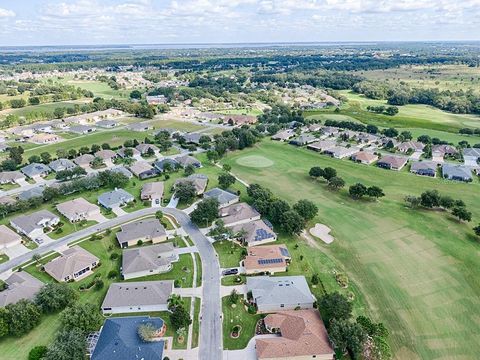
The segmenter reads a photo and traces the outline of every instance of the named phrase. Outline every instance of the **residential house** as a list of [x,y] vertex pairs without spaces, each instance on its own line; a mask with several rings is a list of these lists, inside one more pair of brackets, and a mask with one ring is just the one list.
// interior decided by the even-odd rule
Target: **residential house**
[[219,211],[219,215],[223,221],[226,226],[233,226],[248,223],[256,220],[260,220],[261,214],[251,206],[245,203],[237,203],[221,208]]
[[112,163],[115,158],[117,157],[117,153],[115,151],[108,149],[103,149],[99,151],[97,151],[94,155],[94,156],[99,158],[106,162]]
[[445,156],[453,156],[457,154],[458,150],[454,147],[450,145],[440,144],[442,145],[433,145],[432,148],[432,158],[437,159],[443,158]]
[[[161,340],[166,331],[166,326],[163,320],[157,317],[139,316],[131,316],[127,317],[107,318],[101,329],[94,347],[89,352],[91,360],[124,360],[141,359],[146,360],[163,359],[163,352],[165,345],[165,341]],[[154,341],[143,341],[138,335],[139,326],[147,325],[156,329]]]
[[200,145],[200,139],[205,136],[207,137],[211,137],[210,136],[205,134],[199,133],[187,133],[182,136],[187,144],[191,144]]
[[113,120],[100,120],[102,121],[98,121],[96,124],[97,127],[108,128],[114,128],[118,126],[118,122],[117,122]]
[[[273,229],[272,225],[266,220],[259,219],[248,222],[237,224],[232,227],[232,231],[235,237],[244,244],[248,246],[254,246],[261,245],[272,242],[276,241],[277,236]],[[228,223],[226,226],[230,226]]]
[[368,144],[376,143],[379,139],[378,136],[372,134],[366,133],[358,133],[356,137],[356,139],[359,143]]
[[61,158],[50,162],[48,166],[55,172],[57,172],[67,170],[71,170],[75,168],[77,166],[72,161],[68,159]]
[[165,229],[157,218],[147,218],[121,225],[121,231],[116,233],[116,237],[119,244],[122,248],[137,245],[139,241],[144,242],[151,242],[155,244],[166,241],[168,237]]
[[43,286],[42,282],[28,273],[24,271],[18,271],[12,273],[5,281],[7,288],[0,292],[0,307],[4,307],[10,304],[14,304],[23,299],[33,300],[35,296],[40,290]]
[[152,129],[152,126],[148,123],[142,122],[137,123],[129,124],[126,128],[129,130],[139,132],[144,132]]
[[130,279],[157,274],[165,273],[171,270],[174,262],[178,261],[179,257],[174,248],[173,243],[165,243],[163,244],[159,244],[123,250],[122,261],[122,274],[124,279]]
[[133,196],[124,190],[122,189],[116,189],[102,194],[98,197],[98,201],[100,205],[108,209],[112,209],[121,207],[135,200]]
[[22,168],[21,167],[21,172],[31,179],[37,180],[43,177],[45,177],[49,174],[51,170],[47,165],[39,163],[32,163],[28,165],[27,165]]
[[291,260],[291,256],[285,244],[280,245],[252,246],[247,247],[247,255],[243,261],[243,266],[247,275],[266,273],[273,274],[287,271],[287,265]]
[[473,180],[472,176],[472,172],[470,167],[463,166],[459,165],[443,164],[442,169],[442,177],[446,179],[459,181],[470,182]]
[[22,244],[22,240],[21,236],[16,233],[5,225],[0,225],[0,253],[4,253],[6,249]]
[[238,202],[239,200],[239,196],[228,191],[218,188],[214,188],[204,193],[204,199],[213,198],[217,200],[219,204],[219,208],[222,208],[233,204]]
[[403,153],[406,153],[410,151],[419,152],[423,152],[423,150],[425,146],[423,143],[416,141],[409,141],[407,142],[403,142],[397,145],[397,150]]
[[415,173],[413,174],[424,176],[436,177],[437,168],[437,164],[436,162],[428,161],[416,161],[418,162],[413,162],[411,165],[410,172]]
[[143,143],[136,146],[136,150],[138,150],[141,155],[146,155],[150,152],[148,151],[152,151],[156,154],[160,152],[159,151],[158,147],[152,144],[147,144]]
[[378,156],[375,154],[371,152],[365,151],[359,151],[351,156],[351,159],[356,162],[364,164],[369,165],[378,160]]
[[90,167],[91,164],[95,158],[95,156],[90,154],[84,154],[75,158],[73,161],[75,164],[83,168],[87,168]]
[[304,276],[288,276],[280,277],[259,276],[255,277],[247,277],[246,287],[248,292],[251,292],[253,302],[257,307],[259,313],[265,313],[285,310],[312,309],[316,300],[314,296],[310,291],[308,284]]
[[168,158],[164,158],[164,159],[156,161],[153,164],[156,169],[160,172],[163,172],[166,167],[166,166],[170,168],[169,170],[172,170],[177,168],[181,166],[180,165],[176,160]]
[[182,183],[189,182],[193,184],[195,188],[197,196],[203,194],[207,186],[208,182],[208,178],[206,175],[202,174],[193,174],[185,178],[181,178],[176,180],[174,184],[174,188],[175,187]]
[[164,183],[162,182],[151,182],[143,185],[141,192],[141,200],[159,200],[160,204],[163,197],[164,187]]
[[307,146],[308,149],[320,152],[323,152],[330,149],[334,148],[336,145],[336,141],[332,140],[322,140],[310,144],[308,145]]
[[17,184],[21,182],[25,181],[25,176],[19,171],[3,171],[5,172],[0,172],[0,184],[4,185],[5,184]]
[[17,196],[19,200],[28,200],[37,197],[43,197],[43,193],[46,186],[42,185],[41,186],[37,186],[29,189],[22,192]]
[[154,281],[132,282],[112,283],[108,290],[101,307],[103,314],[113,314],[143,312],[155,312],[168,311],[168,299],[171,295],[173,291],[173,281],[167,280],[165,281]]
[[96,128],[92,126],[84,125],[74,125],[76,126],[72,126],[69,128],[69,132],[85,135],[86,134],[92,133],[96,131]]
[[407,158],[403,157],[396,156],[390,155],[385,155],[387,156],[383,156],[377,163],[377,166],[387,169],[399,171],[400,170],[407,164],[408,160]]
[[10,225],[17,231],[33,240],[36,239],[44,234],[44,229],[52,228],[60,222],[60,218],[49,211],[45,210],[41,210],[27,215],[21,215],[14,218],[10,220]]
[[290,141],[289,143],[293,145],[300,146],[309,145],[307,144],[313,143],[317,140],[318,140],[315,136],[308,134],[303,134],[298,137]]
[[91,274],[93,269],[99,264],[99,258],[77,245],[65,250],[60,257],[55,258],[43,266],[46,273],[47,273],[59,282],[77,281],[82,279]]
[[47,144],[59,142],[61,139],[58,135],[54,134],[50,134],[43,133],[39,134],[36,134],[32,136],[29,140],[31,142],[37,144]]
[[152,95],[147,95],[146,98],[146,100],[149,105],[154,105],[165,104],[169,101],[168,100],[164,95],[158,95],[150,96]]
[[130,178],[129,179],[133,177],[133,175],[128,169],[123,166],[117,166],[115,167],[110,169],[111,172],[121,173],[122,174],[128,178]]
[[256,355],[259,360],[287,359],[292,360],[303,360],[307,359],[330,360],[334,360],[334,350],[330,343],[328,334],[319,312],[313,309],[308,310],[284,311],[267,315],[264,319],[264,323],[266,330],[278,336],[272,337],[265,337],[257,338],[255,347]]
[[84,220],[88,220],[100,215],[100,208],[96,205],[89,202],[81,197],[61,203],[56,206],[56,209],[71,222],[75,222]]
[[241,126],[247,124],[254,124],[258,121],[257,117],[252,115],[233,114],[229,114],[224,116],[223,122],[232,125]]
[[200,161],[193,157],[188,155],[183,155],[185,156],[180,156],[175,158],[175,161],[179,164],[184,168],[190,165],[194,166],[195,168],[199,168],[202,166]]
[[480,158],[480,148],[467,148],[463,149],[463,156],[465,163],[465,165],[476,166],[478,165],[478,162]]
[[321,130],[322,129],[322,125],[320,124],[311,124],[308,126],[308,130],[312,132],[317,132]]
[[338,134],[340,131],[338,128],[329,126],[325,126],[320,129],[321,133],[327,137],[330,137]]
[[291,129],[287,129],[285,130],[281,130],[271,137],[272,140],[282,141],[286,141],[293,137],[295,135],[295,131]]
[[140,156],[140,152],[134,148],[129,148],[123,147],[118,150],[117,151],[117,155],[121,157],[122,158],[126,158],[129,156],[126,156],[125,151],[127,149],[131,149],[132,151],[132,156],[130,157],[136,157]]
[[341,159],[352,156],[358,152],[359,152],[359,148],[355,147],[334,146],[336,147],[334,147],[324,151],[324,154],[328,155],[334,158]]
[[154,177],[159,175],[158,171],[146,161],[136,161],[136,162],[131,165],[130,164],[129,170],[136,176],[140,179],[146,179]]

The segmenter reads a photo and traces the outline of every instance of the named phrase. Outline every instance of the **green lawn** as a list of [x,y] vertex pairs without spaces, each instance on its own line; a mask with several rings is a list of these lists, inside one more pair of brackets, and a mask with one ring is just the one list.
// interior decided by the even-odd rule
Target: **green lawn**
[[22,108],[12,109],[6,109],[0,112],[0,118],[5,118],[9,114],[13,114],[25,117],[29,113],[35,112],[36,113],[53,113],[54,109],[61,107],[67,108],[69,107],[73,108],[76,103],[81,105],[87,102],[79,99],[78,101],[67,101],[48,103],[38,105],[34,105],[26,106]]
[[[231,286],[244,284],[246,281],[246,276],[244,275],[228,275],[230,276],[225,276],[221,278],[221,285],[226,286]],[[240,279],[240,281],[237,281],[237,279]]]
[[239,264],[243,257],[242,256],[243,248],[237,244],[232,241],[225,240],[221,241],[218,241],[213,244],[219,258],[221,268],[238,267]]
[[192,343],[192,348],[198,347],[199,339],[199,334],[200,322],[199,315],[200,317],[201,299],[199,298],[193,298],[195,299],[194,312],[193,322]]
[[0,254],[0,264],[5,262],[9,260],[9,257],[5,254]]
[[[240,301],[233,307],[229,300],[229,296],[222,298],[223,324],[223,342],[225,350],[233,350],[245,348],[249,341],[255,335],[255,325],[262,316],[257,314],[253,315],[248,313]],[[240,335],[237,339],[233,339],[230,335],[233,327],[238,325],[242,327]]]
[[202,264],[200,256],[198,253],[194,253],[194,254],[196,261],[196,286],[198,287],[202,286]]
[[[292,203],[305,197],[317,204],[319,213],[312,223],[319,222],[329,226],[336,240],[329,247],[318,240],[314,248],[301,239],[291,239],[280,236],[280,241],[286,243],[294,256],[288,274],[317,272],[327,292],[338,288],[332,273],[333,269],[346,273],[350,281],[349,289],[355,296],[355,313],[367,313],[377,321],[383,321],[391,333],[392,348],[398,358],[473,358],[477,356],[473,345],[480,342],[479,319],[470,315],[476,313],[480,304],[480,269],[478,265],[479,242],[472,234],[471,225],[460,223],[447,214],[433,211],[411,210],[404,205],[404,197],[409,194],[418,195],[425,190],[434,188],[447,195],[462,199],[473,213],[474,225],[480,221],[480,183],[466,184],[415,176],[406,172],[395,172],[334,159],[303,149],[295,148],[286,144],[264,140],[259,146],[230,155],[224,162],[231,165],[234,173],[250,183],[260,183],[269,188],[278,196]],[[346,190],[335,193],[327,190],[324,183],[311,180],[307,174],[311,166],[334,167],[349,185],[358,182],[383,187],[386,197],[377,202],[350,200]],[[273,165],[266,168],[257,168],[238,165],[237,160],[250,155],[263,156],[273,161]],[[319,287],[313,291],[317,294],[322,293]],[[299,249],[292,248],[296,242]]]

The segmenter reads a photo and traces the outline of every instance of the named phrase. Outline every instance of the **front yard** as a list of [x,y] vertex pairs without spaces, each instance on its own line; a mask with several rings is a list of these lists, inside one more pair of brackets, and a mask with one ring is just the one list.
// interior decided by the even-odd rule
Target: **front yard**
[[[255,334],[255,328],[258,321],[262,316],[258,314],[248,314],[240,299],[233,307],[228,296],[227,296],[222,299],[222,308],[224,317],[223,326],[223,337],[224,349],[229,350],[233,350],[242,349],[246,347],[249,341]],[[232,338],[231,334],[234,327],[240,327],[240,332],[238,338]]]
[[221,240],[223,241],[218,241],[213,244],[219,258],[221,268],[239,267],[240,263],[243,257],[244,248],[240,246],[232,241],[226,240]]

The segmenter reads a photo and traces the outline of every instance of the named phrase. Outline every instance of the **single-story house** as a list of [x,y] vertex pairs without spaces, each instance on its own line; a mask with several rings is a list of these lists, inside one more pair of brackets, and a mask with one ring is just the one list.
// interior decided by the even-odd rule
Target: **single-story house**
[[46,273],[47,273],[59,282],[76,281],[82,279],[91,274],[93,269],[99,264],[99,258],[79,246],[74,246],[62,252],[61,256],[56,258],[45,264],[44,269]]
[[[165,334],[166,330],[166,326],[163,320],[157,317],[139,316],[131,316],[127,317],[107,318],[101,329],[96,343],[94,349],[90,350],[90,360],[121,360],[144,359],[144,360],[163,359],[163,351],[166,343],[161,339]],[[147,325],[156,329],[154,341],[144,341],[139,337],[138,332],[139,326]]]
[[192,144],[199,145],[200,143],[200,139],[205,136],[207,137],[211,137],[210,136],[205,134],[199,133],[187,133],[183,135],[183,139],[184,138],[186,143],[188,144]]
[[369,165],[378,160],[378,156],[375,154],[371,152],[365,151],[359,151],[351,156],[351,159],[356,162]]
[[252,115],[234,114],[228,114],[224,116],[223,121],[224,123],[237,125],[240,126],[246,124],[253,124],[257,122],[258,121],[257,117]]
[[264,319],[264,324],[267,330],[272,333],[279,335],[274,337],[264,337],[256,339],[256,344],[255,348],[257,359],[262,360],[284,359],[295,360],[315,359],[322,360],[334,360],[334,350],[330,343],[328,334],[319,312],[313,309],[308,310],[284,311],[267,315]]
[[168,299],[171,295],[173,291],[173,281],[168,280],[164,281],[154,281],[132,282],[112,283],[108,290],[101,307],[103,314],[133,313],[138,312],[159,312],[168,310]]
[[380,138],[380,142],[383,147],[387,146],[387,144],[391,143],[393,146],[393,148],[396,148],[400,142],[394,138],[384,136]]
[[33,300],[35,296],[40,290],[43,286],[42,282],[28,273],[24,271],[18,271],[13,273],[5,281],[7,286],[6,290],[0,291],[0,307],[4,307],[10,304],[14,304],[23,299]]
[[338,128],[329,126],[324,126],[326,127],[322,127],[320,131],[321,131],[322,134],[328,137],[338,134],[340,131]]
[[452,156],[457,154],[459,152],[458,151],[454,146],[442,144],[440,145],[433,145],[432,148],[432,156],[435,157],[441,157],[447,155]]
[[130,194],[122,189],[115,189],[115,190],[101,194],[98,198],[98,201],[100,205],[108,209],[118,208],[127,204],[134,201],[136,199]]
[[153,164],[156,169],[161,172],[163,172],[167,164],[169,164],[170,170],[176,169],[176,168],[180,167],[180,165],[176,160],[168,158],[164,158],[166,159],[159,160],[154,162]]
[[158,219],[154,218],[146,218],[148,219],[143,219],[121,225],[121,231],[117,232],[116,235],[117,240],[122,248],[137,245],[138,241],[147,242],[151,242],[154,244],[162,242],[167,240],[167,232]]
[[44,234],[44,228],[50,228],[56,225],[60,222],[60,218],[52,213],[46,210],[42,210],[26,215],[21,215],[14,218],[10,220],[10,225],[17,231],[33,240]]
[[219,211],[219,215],[222,219],[226,227],[227,226],[233,226],[247,223],[251,222],[255,220],[260,220],[261,214],[251,206],[245,203],[237,203],[221,208]]
[[147,131],[152,129],[152,126],[149,124],[144,122],[141,122],[137,123],[130,124],[126,127],[129,131],[130,130],[138,132],[142,132]]
[[464,159],[466,162],[468,161],[472,163],[477,163],[480,158],[480,148],[467,148],[463,149],[463,155]]
[[169,101],[168,100],[164,95],[147,95],[146,98],[146,100],[149,105],[154,105],[165,104]]
[[204,193],[204,199],[213,198],[217,200],[219,204],[219,208],[223,208],[223,207],[231,205],[238,202],[239,200],[239,196],[228,191],[218,188],[214,188]]
[[203,194],[207,186],[208,182],[208,178],[206,175],[202,174],[193,174],[185,178],[181,178],[176,180],[174,184],[174,186],[178,186],[177,185],[182,183],[189,182],[193,184],[195,188],[197,196]]
[[[231,227],[235,238],[239,240],[244,244],[248,246],[254,246],[261,245],[272,242],[276,241],[277,237],[276,233],[273,230],[272,226],[267,220],[257,219],[245,223],[241,223]],[[225,224],[229,227],[231,225]]]
[[195,168],[199,168],[202,166],[200,161],[193,157],[188,155],[184,155],[186,156],[180,156],[175,158],[175,161],[181,165],[184,168],[190,165],[194,166]]
[[356,140],[360,143],[369,144],[377,142],[379,140],[378,136],[372,134],[366,133],[360,133],[356,136]]
[[305,309],[312,309],[316,300],[314,295],[310,291],[308,284],[304,276],[287,276],[281,277],[260,276],[256,277],[247,277],[247,291],[252,293],[253,303],[257,305],[258,312],[263,313],[286,310]]
[[290,140],[288,139],[292,138],[295,134],[294,130],[290,129],[285,129],[287,130],[281,130],[275,134],[271,137],[272,140],[283,141]]
[[117,122],[113,120],[100,120],[102,121],[98,121],[96,124],[97,127],[108,128],[115,128],[117,125],[118,127],[118,122]]
[[145,161],[136,161],[136,162],[131,165],[130,164],[129,170],[136,176],[140,179],[146,179],[154,177],[159,175],[158,170]]
[[21,181],[25,181],[25,176],[19,171],[3,171],[5,172],[0,172],[0,184],[17,184]]
[[408,160],[407,158],[403,157],[389,155],[385,155],[387,156],[383,156],[377,163],[377,166],[382,168],[399,171],[400,170],[407,164]]
[[425,147],[426,146],[422,143],[417,141],[409,141],[407,142],[403,142],[397,145],[398,152],[399,151],[403,153],[406,153],[411,150],[415,152],[422,152]]
[[311,124],[308,126],[308,130],[312,132],[316,132],[321,130],[322,129],[322,125],[320,124]]
[[5,225],[0,225],[0,253],[4,252],[4,250],[12,247],[21,244],[22,240],[21,236],[9,228]]
[[123,166],[117,166],[115,167],[110,169],[111,172],[121,173],[122,174],[128,178],[130,178],[129,179],[133,177],[133,175],[128,169]]
[[75,164],[83,168],[88,168],[95,158],[95,156],[90,154],[84,154],[75,158],[73,161]]
[[56,209],[71,222],[75,222],[89,219],[97,215],[100,215],[100,208],[96,205],[89,202],[83,198],[77,198],[72,200],[61,203],[56,206]]
[[154,200],[158,199],[161,204],[161,201],[163,197],[164,187],[164,183],[162,182],[151,182],[143,185],[141,192],[141,200]]
[[19,200],[28,200],[37,197],[43,197],[43,193],[46,186],[42,185],[41,186],[37,186],[29,189],[22,192],[17,196]]
[[303,134],[298,137],[290,141],[289,143],[293,145],[300,146],[309,145],[307,144],[313,143],[317,140],[318,140],[315,136],[308,134]]
[[424,176],[436,177],[437,168],[437,164],[436,162],[428,161],[416,161],[418,162],[413,162],[411,165],[410,172],[415,173],[413,174]]
[[31,179],[37,179],[41,177],[45,177],[49,174],[51,170],[47,165],[39,163],[30,163],[32,164],[27,165],[22,168],[21,167],[21,172]]
[[69,132],[75,133],[78,134],[87,134],[92,133],[96,131],[96,128],[92,126],[84,125],[74,125],[76,126],[72,126],[69,128]]
[[75,163],[68,159],[61,158],[50,162],[49,167],[55,172],[57,172],[67,170],[71,170],[76,167]]
[[112,161],[117,157],[117,153],[112,150],[108,149],[103,149],[99,151],[98,151],[93,155],[105,161]]
[[266,273],[274,274],[274,273],[287,271],[287,266],[291,259],[291,256],[285,244],[280,245],[252,246],[247,247],[247,255],[243,261],[243,265],[247,275],[253,274]]
[[310,144],[308,145],[307,146],[308,149],[320,152],[323,152],[330,149],[334,148],[336,145],[336,141],[332,140],[322,140]]
[[359,151],[359,148],[355,147],[350,147],[350,148],[342,146],[336,146],[334,147],[324,151],[324,154],[326,154],[334,158],[341,159],[346,158],[344,157],[349,157],[355,154]]
[[459,165],[443,164],[442,169],[442,177],[446,179],[459,181],[470,182],[473,180],[471,168],[464,166]]
[[0,204],[3,205],[12,205],[16,203],[15,199],[13,197],[9,196],[1,196],[0,199]]
[[117,155],[121,157],[122,158],[126,158],[125,151],[127,149],[131,149],[132,151],[132,156],[130,157],[135,157],[140,155],[140,152],[134,148],[131,148],[123,147],[118,150],[117,151]]
[[122,261],[122,274],[124,279],[130,279],[168,272],[172,269],[172,263],[178,261],[179,258],[172,243],[165,243],[163,244],[159,244],[123,250]]
[[40,133],[42,134],[36,134],[32,136],[29,140],[31,142],[37,144],[48,144],[55,143],[59,141],[60,141],[60,137],[58,135],[54,134]]
[[150,150],[150,149],[153,150],[154,153],[158,153],[159,151],[158,147],[152,144],[147,144],[143,143],[136,146],[136,150],[139,151],[140,154],[143,155],[147,154]]

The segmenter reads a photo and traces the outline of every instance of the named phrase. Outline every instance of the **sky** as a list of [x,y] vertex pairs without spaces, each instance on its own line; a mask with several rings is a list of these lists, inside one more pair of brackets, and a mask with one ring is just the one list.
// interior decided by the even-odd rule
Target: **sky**
[[67,1],[49,0],[0,0],[0,46],[55,45],[153,44],[183,43],[303,42],[377,41],[480,40],[480,0],[71,0]]

